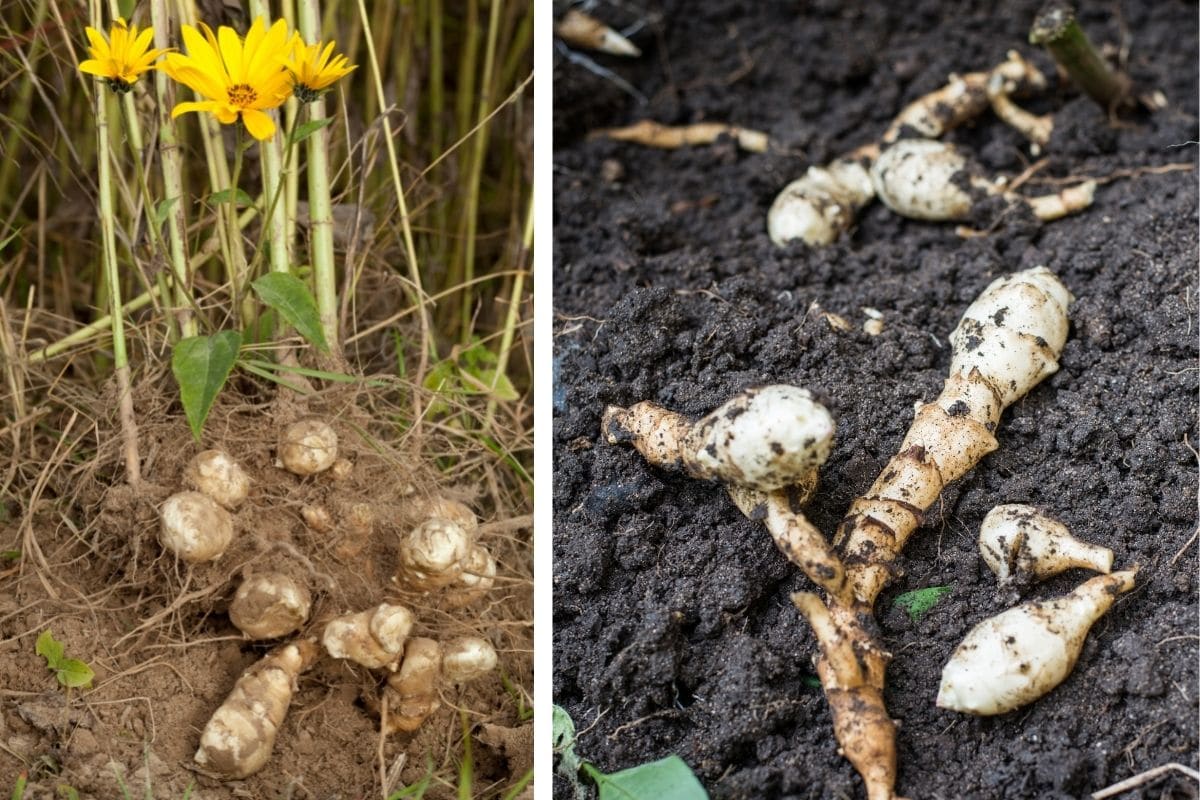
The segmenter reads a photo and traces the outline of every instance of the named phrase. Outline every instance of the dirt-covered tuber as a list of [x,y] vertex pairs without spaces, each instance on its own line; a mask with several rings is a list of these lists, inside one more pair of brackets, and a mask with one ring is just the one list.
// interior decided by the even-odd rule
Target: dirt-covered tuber
[[430,519],[415,528],[401,540],[399,547],[399,567],[396,577],[397,582],[413,591],[430,592],[453,583],[459,579],[462,569],[462,563],[474,545],[473,536],[456,523],[446,519]]
[[270,757],[277,735],[295,691],[298,677],[313,661],[317,654],[317,647],[308,641],[299,641],[276,649],[250,667],[237,681],[232,691],[204,728],[195,760],[203,770],[226,779],[239,779],[247,777],[262,768]]
[[242,468],[233,458],[223,451],[214,449],[201,452],[192,459],[185,469],[184,475],[185,483],[228,509],[234,509],[244,501],[248,495],[250,482],[249,478]]
[[477,637],[459,637],[443,645],[442,666],[443,674],[448,681],[456,684],[471,681],[495,669],[498,663],[498,656],[493,646],[487,640]]
[[670,469],[680,469],[695,478],[719,480],[726,483],[766,491],[812,480],[813,474],[829,455],[835,426],[831,415],[807,390],[788,385],[773,385],[744,391],[696,422],[647,401],[628,408],[608,407],[601,426],[609,444],[624,443],[634,446],[651,464]]
[[306,587],[286,575],[278,573],[261,573],[247,577],[240,585],[229,607],[229,616],[234,626],[253,639],[271,639],[281,637],[297,631],[307,621],[311,608],[311,595]]
[[868,172],[872,151],[868,150],[851,154],[838,159],[825,166],[811,166],[802,177],[788,184],[775,199],[768,213],[768,231],[771,241],[779,247],[797,238],[812,246],[823,246],[831,243],[850,227],[859,211],[874,199],[875,191]]
[[223,554],[233,539],[233,527],[232,518],[226,510],[207,496],[195,491],[185,491],[173,495],[166,500],[160,510],[160,522],[159,539],[163,546],[190,564],[215,560]]
[[979,547],[984,561],[998,578],[1001,586],[1028,583],[1044,579],[1076,567],[1107,573],[1111,571],[1114,555],[1110,549],[1085,542],[1074,537],[1064,524],[1047,516],[1034,507],[1018,504],[996,506],[984,517],[979,534]]
[[408,640],[399,670],[389,675],[384,691],[388,704],[388,714],[383,723],[385,734],[415,731],[440,705],[439,690],[442,662],[442,649],[438,642],[430,638],[415,637]]
[[280,440],[278,448],[279,459],[285,469],[297,475],[308,476],[322,472],[333,466],[338,457],[338,437],[332,427],[322,420],[310,418],[299,421],[288,426]]
[[591,15],[581,10],[573,8],[566,12],[554,26],[554,33],[570,44],[609,54],[630,57],[638,57],[641,53],[640,49],[625,37]]
[[335,618],[325,625],[321,642],[332,657],[351,660],[370,669],[388,668],[394,670],[403,651],[405,643],[414,621],[413,615],[407,608],[385,603],[371,609]]
[[1008,712],[1034,701],[1061,683],[1073,669],[1090,628],[1112,605],[1116,596],[1133,588],[1135,571],[1128,570],[1090,579],[1068,595],[1050,600],[1023,604],[984,621],[971,630],[956,649],[943,670],[937,701],[939,707],[979,715],[992,715]]
[[1031,197],[1005,192],[1002,186],[984,177],[981,168],[950,143],[926,139],[904,139],[884,150],[873,164],[870,174],[875,190],[882,202],[898,214],[910,218],[935,221],[963,220],[968,217],[977,202],[998,194],[1013,202],[1024,202],[1038,219],[1050,221],[1087,209],[1093,201],[1096,183],[1088,181],[1048,195]]
[[459,564],[459,573],[456,581],[449,586],[450,591],[445,600],[450,607],[459,607],[469,605],[483,598],[490,590],[494,584],[497,568],[496,562],[488,549],[482,545],[474,544]]

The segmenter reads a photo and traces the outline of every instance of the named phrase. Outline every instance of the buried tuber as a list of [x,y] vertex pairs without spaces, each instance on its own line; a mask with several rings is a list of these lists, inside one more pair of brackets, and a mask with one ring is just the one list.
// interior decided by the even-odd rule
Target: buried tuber
[[248,497],[250,479],[238,463],[222,450],[206,450],[195,456],[186,467],[183,480],[190,486],[228,509],[234,509]]
[[223,554],[233,539],[233,523],[229,513],[206,495],[195,491],[185,491],[173,495],[166,500],[160,510],[160,522],[159,539],[163,546],[184,561],[191,563],[200,563],[215,560]]
[[979,544],[982,558],[999,580],[1001,586],[1029,583],[1051,577],[1071,568],[1084,568],[1103,573],[1111,571],[1114,556],[1112,550],[1075,539],[1065,525],[1026,505],[1011,504],[994,507],[985,517],[980,527]]
[[228,779],[245,778],[262,768],[269,758],[294,693],[299,675],[313,663],[317,654],[317,647],[309,641],[299,641],[276,649],[247,669],[239,679],[224,702],[208,721],[201,735],[199,748],[194,758],[203,771]]
[[229,615],[232,622],[239,630],[252,639],[270,639],[282,637],[297,631],[307,621],[312,603],[311,596],[307,588],[286,575],[278,573],[265,573],[248,576],[240,585],[229,607]]
[[461,684],[479,678],[495,669],[499,660],[494,648],[487,640],[475,637],[461,637],[442,645],[431,639],[414,636],[405,646],[404,659],[398,671],[389,675],[383,694],[388,710],[381,724],[384,734],[415,731],[427,717],[440,707],[439,689],[443,679],[453,684]]
[[331,657],[350,660],[370,669],[386,668],[394,670],[404,650],[405,641],[413,625],[414,617],[407,608],[384,603],[374,608],[338,617],[325,624],[321,642]]
[[[399,543],[399,566],[395,579],[396,583],[411,591],[426,593],[447,589],[447,604],[452,607],[469,605],[484,596],[494,584],[497,569],[495,560],[488,549],[475,541],[474,532],[477,528],[475,517],[462,504],[444,500],[439,504],[431,504],[429,508],[452,512],[458,521],[440,517],[429,519],[412,530]],[[463,511],[469,514],[470,527],[464,527],[469,523]]]
[[338,459],[338,437],[333,428],[322,420],[309,418],[296,422],[286,428],[280,440],[278,451],[280,464],[291,473],[301,476],[309,476],[330,469]]
[[1136,568],[1092,578],[1067,595],[1049,600],[1023,604],[984,621],[972,629],[956,649],[943,670],[937,701],[939,707],[980,716],[1006,713],[1034,701],[1057,686],[1069,675],[1075,664],[1091,626],[1112,606],[1116,596],[1133,588]]

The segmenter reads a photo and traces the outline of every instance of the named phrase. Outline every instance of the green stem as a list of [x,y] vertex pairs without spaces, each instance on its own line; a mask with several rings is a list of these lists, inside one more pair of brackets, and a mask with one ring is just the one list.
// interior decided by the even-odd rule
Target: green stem
[[239,327],[246,328],[253,325],[256,308],[246,288],[251,280],[249,266],[246,261],[238,223],[238,189],[245,151],[249,145],[244,141],[244,126],[240,120],[235,124],[236,138],[234,166],[228,187],[231,195],[224,204],[224,208],[227,236],[234,256],[237,260],[231,271],[233,295],[231,306],[237,316]]
[[[337,312],[336,268],[334,255],[332,202],[328,168],[329,137],[327,126],[314,132],[307,140],[307,164],[310,246],[316,298],[321,325],[332,354],[340,360],[341,352]],[[321,41],[319,0],[298,0],[298,19],[301,36],[307,44]],[[307,105],[310,122],[327,119],[324,98],[319,97]],[[366,39],[370,45],[370,34],[368,30]]]
[[1029,34],[1029,43],[1044,46],[1055,60],[1067,71],[1073,81],[1089,96],[1109,112],[1129,100],[1129,82],[1127,77],[1111,70],[1077,22],[1074,9],[1070,3],[1053,0],[1043,6],[1036,17]]

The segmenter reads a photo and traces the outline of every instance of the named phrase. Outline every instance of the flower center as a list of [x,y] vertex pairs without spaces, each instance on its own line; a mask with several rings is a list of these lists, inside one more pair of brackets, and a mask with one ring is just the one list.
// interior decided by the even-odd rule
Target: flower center
[[257,98],[257,94],[255,90],[247,84],[239,84],[228,87],[228,98],[231,105],[242,108],[249,107]]
[[321,97],[321,92],[314,89],[302,83],[298,82],[294,84],[293,90],[295,95],[300,102],[305,103],[313,102]]

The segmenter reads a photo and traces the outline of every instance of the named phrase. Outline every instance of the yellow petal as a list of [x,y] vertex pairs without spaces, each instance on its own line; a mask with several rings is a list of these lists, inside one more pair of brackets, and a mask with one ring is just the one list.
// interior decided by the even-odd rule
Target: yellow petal
[[247,109],[242,112],[242,118],[247,129],[255,139],[261,141],[269,139],[274,135],[276,128],[275,124],[269,115],[261,111],[253,109]]
[[137,58],[147,50],[153,38],[154,32],[152,28],[147,28],[138,35],[133,45],[131,55],[131,60]]
[[243,52],[241,39],[231,27],[221,26],[218,31],[218,38],[220,46],[220,52],[230,79],[231,83],[235,85],[247,82],[243,62]]
[[[193,60],[195,68],[209,76],[224,87],[227,83],[227,77],[224,66],[217,51],[209,40],[194,28],[189,25],[182,25],[182,34],[189,58]],[[211,34],[205,25],[206,33]]]
[[91,27],[86,27],[85,32],[91,44],[91,53],[95,59],[105,59],[109,57],[110,49],[109,44],[99,32]]
[[172,118],[176,118],[185,113],[196,112],[206,112],[216,114],[218,103],[214,101],[207,101],[199,102],[189,101],[176,104],[172,111]]
[[103,62],[93,59],[83,61],[79,64],[79,68],[82,72],[104,78],[109,78],[113,77],[112,70],[107,66],[107,62]]

